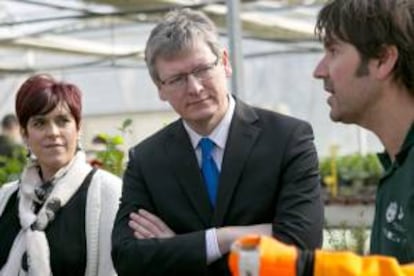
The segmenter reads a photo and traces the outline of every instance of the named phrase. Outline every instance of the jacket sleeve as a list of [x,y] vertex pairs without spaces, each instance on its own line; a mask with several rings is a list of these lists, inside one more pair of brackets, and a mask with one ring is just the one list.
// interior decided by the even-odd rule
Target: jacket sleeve
[[130,212],[136,212],[139,208],[143,208],[158,215],[151,201],[151,197],[146,188],[145,180],[141,171],[139,162],[131,149],[128,165],[124,177],[124,181],[120,207],[117,214],[112,235],[112,257],[115,268],[119,275],[181,275],[185,274],[192,275],[203,275],[207,269],[206,260],[205,237],[205,231],[198,231],[190,233],[179,234],[174,237],[165,239],[135,239],[133,232],[128,225]]
[[282,184],[279,197],[276,204],[276,213],[273,224],[273,236],[286,243],[295,245],[303,249],[314,249],[322,245],[322,235],[324,214],[321,196],[318,159],[316,150],[313,141],[314,138],[312,129],[308,123],[301,121],[291,130],[283,157],[282,169],[283,173],[281,177]]
[[100,216],[99,239],[99,257],[97,271],[96,275],[103,276],[114,276],[116,274],[111,257],[111,235],[117,210],[119,206],[119,200],[121,195],[122,183],[121,179],[113,175],[103,171],[102,170],[98,181],[101,181],[100,189],[99,193],[101,198],[100,203]]
[[387,276],[395,276],[414,275],[414,264],[404,265],[399,265],[397,260],[391,257],[375,255],[362,257],[350,252],[336,252],[320,251],[315,251],[314,276],[322,276],[326,275],[333,276],[362,276],[366,275]]

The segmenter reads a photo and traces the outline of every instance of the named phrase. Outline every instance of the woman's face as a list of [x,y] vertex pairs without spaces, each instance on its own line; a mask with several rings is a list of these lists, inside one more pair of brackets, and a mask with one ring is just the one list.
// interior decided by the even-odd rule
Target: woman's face
[[76,122],[67,105],[63,103],[61,103],[54,108],[51,112],[43,115],[35,115],[30,118],[25,129],[22,134],[25,141],[32,153],[36,156],[41,168],[43,179],[46,180],[50,179],[58,170],[66,165],[71,161],[75,154],[79,132]]

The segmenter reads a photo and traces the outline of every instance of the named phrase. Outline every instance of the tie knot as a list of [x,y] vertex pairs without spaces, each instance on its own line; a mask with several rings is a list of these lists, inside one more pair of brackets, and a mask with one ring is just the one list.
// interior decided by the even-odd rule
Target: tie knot
[[199,143],[200,147],[201,147],[202,155],[207,157],[211,155],[214,146],[214,142],[211,139],[207,138],[202,138]]

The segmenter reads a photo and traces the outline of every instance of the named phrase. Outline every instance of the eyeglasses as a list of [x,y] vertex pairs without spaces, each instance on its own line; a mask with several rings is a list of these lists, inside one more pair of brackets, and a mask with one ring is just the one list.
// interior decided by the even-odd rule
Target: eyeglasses
[[192,71],[188,73],[182,73],[171,77],[166,79],[167,80],[160,80],[160,83],[167,88],[173,90],[177,90],[185,88],[187,84],[188,80],[188,76],[191,75],[199,81],[205,81],[212,78],[213,76],[214,70],[217,65],[218,65],[219,61],[219,57],[217,57],[217,58],[214,62],[199,66]]

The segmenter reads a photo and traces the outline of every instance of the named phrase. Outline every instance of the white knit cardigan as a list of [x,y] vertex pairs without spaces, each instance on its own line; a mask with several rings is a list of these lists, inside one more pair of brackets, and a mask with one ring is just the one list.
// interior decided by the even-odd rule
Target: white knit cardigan
[[[85,276],[111,276],[116,275],[111,258],[111,234],[116,213],[119,205],[119,201],[121,193],[122,183],[121,179],[103,170],[97,170],[92,179],[88,190],[86,206],[86,213],[85,217],[87,250],[87,262]],[[4,185],[0,188],[0,217],[10,197],[18,188],[17,182],[12,182]]]

